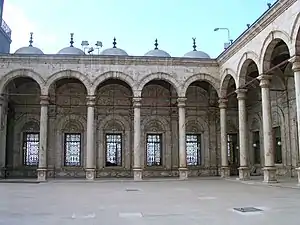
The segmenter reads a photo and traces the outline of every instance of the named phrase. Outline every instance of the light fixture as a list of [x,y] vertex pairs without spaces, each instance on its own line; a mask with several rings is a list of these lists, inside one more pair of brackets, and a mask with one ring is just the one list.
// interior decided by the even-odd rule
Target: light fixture
[[102,47],[103,45],[101,41],[97,41],[95,45],[99,47]]
[[281,144],[281,141],[278,141],[277,144],[279,146],[281,146],[282,142]]
[[82,41],[81,46],[86,46],[84,47],[89,46],[89,42],[87,41]]
[[239,148],[239,146],[236,146],[237,151]]
[[228,38],[228,42],[224,43],[224,49],[227,49],[233,42],[233,41],[230,37],[230,30],[228,28],[224,28],[218,27],[220,28],[215,28],[214,31],[225,30],[227,31]]
[[255,143],[253,143],[253,147],[256,148],[257,146],[257,144]]

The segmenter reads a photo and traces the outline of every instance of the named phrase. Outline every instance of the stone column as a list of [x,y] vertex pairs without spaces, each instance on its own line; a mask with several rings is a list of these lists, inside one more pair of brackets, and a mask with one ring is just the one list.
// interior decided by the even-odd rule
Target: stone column
[[276,169],[274,159],[274,148],[273,144],[272,123],[271,105],[270,94],[270,83],[272,76],[270,75],[262,75],[257,78],[260,80],[261,91],[262,105],[262,110],[263,132],[263,136],[264,156],[265,164],[263,169],[264,173],[264,182],[268,183],[277,182],[276,175]]
[[46,181],[47,179],[47,150],[48,130],[48,113],[49,97],[43,94],[40,98],[41,111],[40,114],[40,132],[39,137],[40,141],[39,146],[39,160],[37,172],[37,180],[40,181]]
[[227,178],[230,176],[230,172],[228,164],[228,158],[227,139],[227,126],[226,113],[227,103],[227,99],[222,98],[222,99],[219,100],[220,116],[220,131],[221,135],[220,139],[221,149],[221,178]]
[[137,181],[138,181],[142,180],[142,176],[141,159],[141,145],[140,147],[141,141],[141,98],[133,98],[134,118],[134,147],[133,152],[134,156],[133,169],[134,180]]
[[247,89],[237,89],[236,93],[237,93],[238,104],[238,108],[239,128],[239,145],[240,157],[239,178],[241,180],[248,180],[250,179],[249,160],[248,144],[247,139],[248,141],[247,134],[247,122],[246,101],[246,95]]
[[95,96],[87,96],[87,133],[86,160],[86,169],[85,167],[86,180],[94,180],[95,178],[95,141],[94,143],[95,131],[94,119],[95,115],[94,114],[95,108],[94,109],[95,103]]
[[178,107],[179,127],[179,179],[183,180],[188,178],[187,160],[186,157],[186,134],[185,115],[185,104],[186,98],[178,98]]
[[[296,99],[296,106],[297,116],[297,120],[298,128],[297,126],[298,131],[298,135],[300,135],[300,56],[296,56],[290,61],[293,63],[293,67],[292,68],[294,72],[295,91]],[[300,166],[296,169],[298,176],[298,182],[300,185]],[[300,137],[298,137],[298,142],[299,156],[300,154]],[[299,160],[300,159],[297,159],[297,163]]]
[[3,96],[1,94],[0,97],[0,178],[6,177],[5,176],[5,160],[6,154],[5,144],[1,142],[3,142],[7,141],[3,139],[5,139],[4,134],[5,127],[4,126],[4,107],[5,101]]

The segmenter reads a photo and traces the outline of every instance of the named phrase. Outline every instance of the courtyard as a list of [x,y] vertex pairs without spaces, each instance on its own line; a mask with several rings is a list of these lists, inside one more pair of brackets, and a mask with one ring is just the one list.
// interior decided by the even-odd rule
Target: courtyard
[[103,225],[130,224],[147,225],[157,224],[161,225],[178,224],[192,225],[197,224],[222,225],[249,224],[284,224],[288,220],[290,225],[299,224],[300,192],[296,184],[288,185],[269,186],[258,181],[241,182],[232,180],[223,180],[216,178],[203,178],[199,179],[191,179],[187,181],[179,181],[174,179],[154,180],[135,182],[128,180],[93,181],[89,182],[82,180],[51,180],[46,183],[16,183],[0,182],[0,225],[14,225],[41,224],[45,225],[64,224],[80,224],[89,225],[99,224]]

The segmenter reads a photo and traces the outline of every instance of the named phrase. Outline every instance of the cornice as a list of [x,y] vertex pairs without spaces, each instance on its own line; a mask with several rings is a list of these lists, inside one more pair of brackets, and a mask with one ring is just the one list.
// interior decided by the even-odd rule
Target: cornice
[[0,63],[7,63],[40,64],[70,64],[93,65],[132,65],[136,66],[140,65],[151,66],[176,66],[199,67],[218,67],[219,65],[215,59],[193,59],[176,57],[166,58],[162,58],[138,56],[114,57],[116,56],[101,56],[97,55],[75,56],[45,55],[40,56],[24,55],[18,55],[9,54],[5,55],[0,55]]
[[239,37],[235,40],[233,44],[226,50],[221,53],[216,59],[219,63],[219,64],[223,64],[224,63],[228,60],[247,44],[251,41],[262,31],[273,22],[283,13],[296,2],[298,1],[296,0],[279,0],[273,7],[264,14],[248,29]]

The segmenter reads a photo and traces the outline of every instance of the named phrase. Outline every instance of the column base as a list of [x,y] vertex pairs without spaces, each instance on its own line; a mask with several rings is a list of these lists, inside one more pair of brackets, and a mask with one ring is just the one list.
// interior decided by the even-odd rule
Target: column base
[[138,168],[134,168],[133,171],[134,181],[141,181],[143,178],[143,173],[142,169]]
[[295,169],[297,173],[298,181],[299,186],[300,184],[300,167],[299,167]]
[[276,176],[276,167],[265,167],[262,169],[264,173],[264,178],[263,182],[266,183],[276,183],[278,182]]
[[230,170],[228,166],[222,166],[220,171],[221,175],[221,178],[229,178],[230,176]]
[[188,169],[186,168],[180,168],[178,169],[179,173],[179,178],[180,180],[184,180],[188,179]]
[[46,182],[47,180],[47,169],[37,169],[37,181],[42,182]]
[[86,180],[91,181],[93,181],[95,178],[95,169],[85,169]]
[[239,180],[243,181],[250,180],[250,171],[249,167],[245,167],[247,166],[244,167],[240,167],[238,168],[239,172]]

